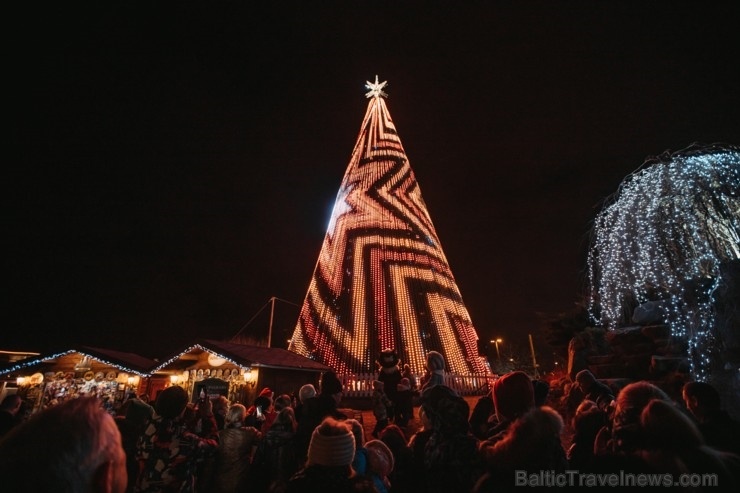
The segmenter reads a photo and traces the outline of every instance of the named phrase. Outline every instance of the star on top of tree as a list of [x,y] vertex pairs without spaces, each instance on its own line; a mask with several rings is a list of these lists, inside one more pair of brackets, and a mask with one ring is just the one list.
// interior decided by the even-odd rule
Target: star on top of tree
[[365,87],[370,90],[366,94],[366,98],[375,97],[387,97],[388,95],[382,89],[387,85],[387,81],[380,83],[377,74],[375,78],[375,84],[369,81],[365,81],[367,82]]

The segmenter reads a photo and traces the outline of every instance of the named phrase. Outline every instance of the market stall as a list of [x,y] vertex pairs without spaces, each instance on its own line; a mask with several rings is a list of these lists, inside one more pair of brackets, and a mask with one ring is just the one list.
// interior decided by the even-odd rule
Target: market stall
[[223,394],[230,402],[239,402],[247,405],[251,404],[261,388],[269,387],[280,393],[296,393],[301,386],[306,383],[317,384],[321,373],[330,369],[322,364],[281,348],[273,348],[210,340],[202,340],[174,354],[167,361],[151,370],[150,391],[149,399],[155,399],[157,392],[169,385],[179,385],[187,390],[193,402],[199,398],[202,390],[210,399]]
[[98,397],[112,414],[129,395],[136,395],[146,387],[149,369],[155,365],[155,361],[133,354],[98,348],[81,347],[57,353],[40,355],[18,361],[0,371],[3,378],[14,380],[17,388],[16,392],[23,397],[25,407],[30,414],[68,399],[86,395]]

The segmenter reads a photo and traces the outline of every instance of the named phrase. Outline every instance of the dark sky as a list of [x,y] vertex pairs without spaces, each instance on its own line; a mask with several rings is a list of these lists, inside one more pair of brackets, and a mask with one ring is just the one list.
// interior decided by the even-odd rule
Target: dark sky
[[11,154],[5,165],[5,326],[0,337],[0,349],[48,351],[81,343],[161,357],[198,338],[228,339],[245,326],[243,334],[264,338],[269,327],[269,298],[276,298],[273,345],[280,345],[292,331],[319,253],[331,210],[366,109],[365,80],[388,80],[388,105],[469,313],[482,339],[502,337],[507,344],[526,346],[528,332],[541,344],[541,316],[571,311],[583,288],[589,227],[603,200],[648,157],[701,142],[740,143],[740,55],[738,2],[548,1],[503,2],[141,2],[99,2],[107,5],[83,8],[69,3],[31,6],[9,18],[5,81]]

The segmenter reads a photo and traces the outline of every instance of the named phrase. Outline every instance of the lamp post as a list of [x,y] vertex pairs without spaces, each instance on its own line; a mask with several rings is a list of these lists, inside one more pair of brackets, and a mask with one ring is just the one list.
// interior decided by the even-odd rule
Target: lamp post
[[501,359],[499,347],[499,344],[503,342],[501,338],[496,338],[498,339],[492,340],[490,342],[495,344],[496,354],[497,352],[497,359],[500,366],[501,363]]
[[529,340],[531,351],[533,364],[534,372],[534,378],[539,378],[538,363],[537,365],[535,351],[532,336],[533,335],[529,334]]

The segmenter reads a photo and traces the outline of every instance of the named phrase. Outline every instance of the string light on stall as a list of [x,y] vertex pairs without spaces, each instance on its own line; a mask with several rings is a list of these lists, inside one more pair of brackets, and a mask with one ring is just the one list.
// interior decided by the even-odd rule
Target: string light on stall
[[107,360],[96,355],[74,349],[71,349],[60,353],[56,353],[38,358],[23,360],[1,370],[0,371],[0,375],[17,371],[33,366],[50,361],[52,361],[65,356],[76,353],[88,358],[96,360],[108,366],[113,367],[121,371],[133,373],[141,377],[148,377],[147,373],[141,372]]

